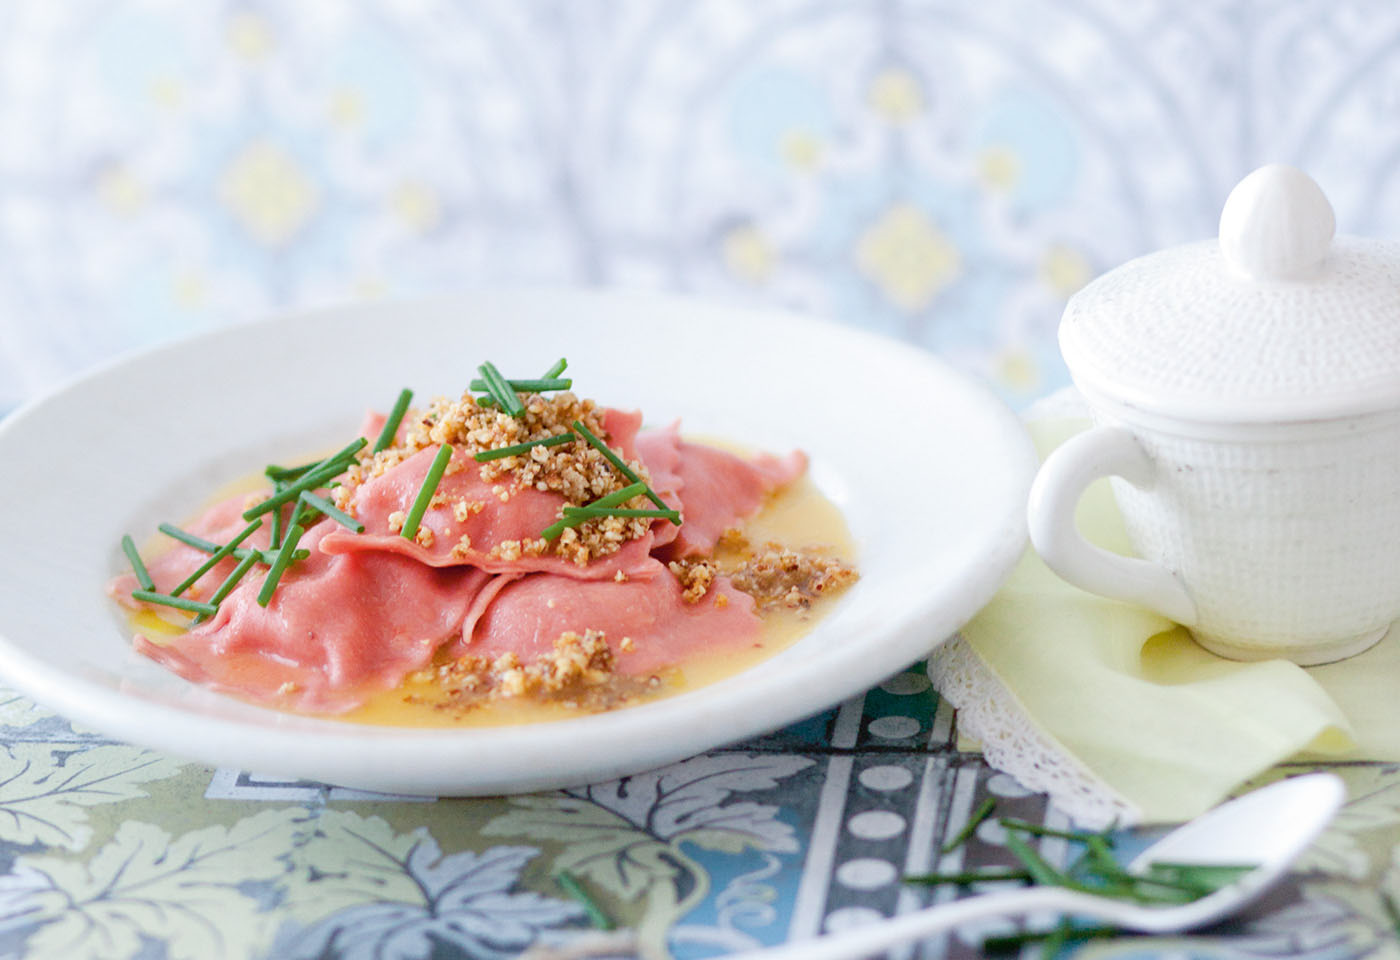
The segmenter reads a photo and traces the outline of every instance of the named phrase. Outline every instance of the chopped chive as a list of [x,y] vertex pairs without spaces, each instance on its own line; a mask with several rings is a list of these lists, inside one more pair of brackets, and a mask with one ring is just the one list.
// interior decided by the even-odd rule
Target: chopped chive
[[[271,516],[269,548],[275,550],[280,547],[283,533],[283,521],[282,510],[280,507],[271,511]],[[280,492],[283,485],[279,482],[275,486],[274,492]]]
[[[212,553],[218,550],[220,545],[189,533],[169,523],[162,523],[158,525],[158,530],[173,539],[206,553]],[[268,565],[272,564],[275,555],[273,552],[241,547],[232,552],[234,557],[241,559],[251,554],[255,556],[259,562]]]
[[412,540],[416,537],[419,525],[429,503],[434,495],[453,453],[453,446],[444,443],[437,453],[411,507],[401,532],[402,537]]
[[594,928],[600,930],[614,930],[614,923],[582,886],[571,874],[566,871],[560,870],[555,877],[556,881],[562,889],[581,904]]
[[[566,390],[572,388],[572,380],[567,378],[541,378],[539,379],[508,379],[504,381],[513,392],[522,393],[538,393],[552,391]],[[485,379],[472,379],[469,385],[470,390],[480,392],[490,392]]]
[[184,598],[176,597],[149,590],[140,589],[132,591],[131,597],[149,603],[168,606],[191,612],[213,614],[217,609],[214,605]]
[[1091,842],[1092,837],[1111,844],[1103,835],[1084,831],[1069,831],[1052,828],[1027,821],[1013,818],[1001,818],[997,821],[1004,829],[1015,830],[1040,836],[1066,839],[1087,844]]
[[[587,504],[591,507],[609,507],[618,505],[627,501],[644,492],[646,488],[644,483],[637,482]],[[580,516],[563,518],[541,531],[540,537],[548,542],[556,539],[562,534],[563,530],[584,523],[589,518]]]
[[350,461],[358,451],[368,444],[368,440],[362,437],[322,462],[283,489],[243,513],[244,520],[250,520],[283,504],[297,499],[303,490],[314,489],[344,472],[350,466]]
[[1005,844],[1008,850],[1025,868],[1031,875],[1034,882],[1043,885],[1071,887],[1081,887],[1052,866],[1037,853],[1015,832],[1007,832],[1005,839]]
[[1089,837],[1086,841],[1088,862],[1098,871],[1118,869],[1118,863],[1110,851],[1111,842],[1108,838],[1097,834]]
[[992,869],[988,870],[947,873],[936,873],[908,875],[903,878],[904,883],[930,886],[948,884],[954,884],[960,886],[989,882],[1020,881],[1028,881],[1032,878],[1027,871],[1012,869]]
[[270,480],[277,481],[295,480],[308,471],[323,462],[318,460],[307,463],[294,467],[284,467],[274,464],[270,464],[265,468],[264,473]]
[[205,562],[188,576],[171,591],[171,596],[178,596],[191,586],[200,578],[226,557],[233,553],[241,543],[257,529],[261,526],[262,520],[255,520],[250,523],[236,536],[217,550],[213,552]]
[[564,433],[539,440],[498,448],[482,451],[474,454],[474,459],[478,462],[485,462],[526,453],[535,447],[551,447],[577,440],[577,436],[572,433]]
[[[573,428],[580,433],[593,446],[620,472],[629,480],[634,483],[642,482],[638,474],[634,471],[599,438],[594,434],[580,421],[576,420],[573,424]],[[659,509],[668,510],[669,506],[653,491],[648,486],[644,491],[646,495]]]
[[524,411],[523,405],[492,362],[488,361],[479,366],[478,369],[487,385],[488,392],[504,412],[514,417],[520,416]]
[[[208,603],[217,608],[227,596],[237,585],[257,560],[257,556],[251,553],[244,557],[214,592],[209,599]],[[210,615],[201,613],[195,618],[194,623],[203,623]]]
[[1068,919],[1062,917],[1044,941],[1041,952],[1042,960],[1055,960],[1067,943],[1069,934],[1072,928]]
[[147,591],[153,591],[156,587],[130,535],[122,535],[121,546],[131,563],[140,588]]
[[302,526],[293,524],[290,528],[272,566],[269,570],[257,597],[257,601],[260,606],[267,607],[281,578],[292,561],[295,547],[305,530]]
[[567,359],[561,357],[558,361],[549,368],[543,375],[543,379],[551,379],[559,377],[565,370],[568,365]]
[[389,447],[393,442],[404,415],[412,398],[413,392],[405,387],[399,394],[370,452],[377,453]]
[[329,501],[308,491],[303,491],[300,496],[300,501],[333,519],[341,525],[357,533],[363,533],[365,529],[364,524],[337,508]]
[[1380,891],[1380,896],[1383,909],[1391,925],[1393,931],[1400,936],[1400,908],[1393,897],[1387,891]]
[[942,853],[947,854],[954,851],[969,839],[977,828],[995,810],[995,800],[987,797],[973,812],[960,830],[942,847]]
[[[981,945],[983,952],[988,954],[1013,952],[1029,944],[1042,942],[1055,935],[1057,930],[1035,931],[988,937],[983,940]],[[1124,932],[1120,927],[1102,926],[1072,927],[1065,933],[1066,941],[1073,942],[1117,936]]]
[[1167,874],[1173,879],[1201,887],[1207,892],[1211,892],[1233,883],[1256,868],[1248,865],[1189,864],[1166,862],[1155,862],[1148,865],[1148,878],[1154,880],[1160,879],[1163,874]]
[[620,508],[602,508],[590,506],[565,506],[563,510],[564,516],[599,517],[615,516],[620,517],[646,517],[667,519],[674,523],[678,523],[680,519],[679,512],[671,509],[663,510]]

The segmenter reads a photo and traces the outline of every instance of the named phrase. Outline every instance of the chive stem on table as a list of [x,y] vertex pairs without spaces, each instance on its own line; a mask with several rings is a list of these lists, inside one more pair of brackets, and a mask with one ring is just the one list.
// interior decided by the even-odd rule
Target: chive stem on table
[[[642,482],[638,474],[632,469],[598,437],[589,430],[579,419],[573,422],[573,429],[579,433],[593,446],[625,477],[633,483]],[[669,506],[650,487],[646,487],[644,493],[659,509],[668,510]]]
[[403,525],[400,535],[409,540],[415,539],[421,521],[434,495],[455,449],[449,444],[443,444],[438,451],[418,492]]
[[365,527],[363,523],[338,508],[328,500],[308,491],[303,491],[300,496],[300,501],[334,520],[339,524],[357,533],[364,533]]
[[1400,906],[1391,894],[1383,890],[1380,892],[1381,904],[1393,931],[1400,937]]
[[212,553],[206,561],[197,568],[182,581],[170,592],[172,596],[179,596],[221,561],[233,553],[243,541],[262,525],[261,519],[251,522],[238,534],[231,540]]
[[265,607],[269,604],[281,578],[292,561],[296,545],[306,530],[301,526],[294,523],[289,529],[273,563],[266,576],[257,598],[258,605]]
[[972,835],[979,825],[993,813],[996,803],[993,798],[986,798],[972,813],[964,825],[942,848],[942,854],[949,854],[964,844]]
[[519,398],[491,361],[487,361],[477,367],[489,393],[501,410],[513,417],[517,417],[524,413],[524,408]]
[[212,615],[217,609],[214,605],[179,597],[172,596],[149,590],[138,589],[131,592],[132,597],[138,600],[149,603],[163,605],[195,613],[205,613]]
[[1008,832],[1005,837],[1006,848],[1024,867],[1030,874],[1034,883],[1051,886],[1081,887],[1047,862],[1036,852],[1016,832]]
[[1039,836],[1065,839],[1087,844],[1091,843],[1094,838],[1111,845],[1111,838],[1105,837],[1101,834],[1084,831],[1075,831],[1061,830],[1014,818],[1001,818],[997,821],[1004,829],[1015,830]]
[[614,923],[573,875],[566,871],[561,870],[555,876],[556,881],[563,890],[580,903],[594,928],[605,931],[614,929]]
[[1015,881],[1030,881],[1031,875],[1023,869],[997,869],[993,869],[946,873],[933,873],[908,875],[903,878],[904,883],[929,886],[948,884],[963,886],[981,883]]
[[414,393],[409,389],[404,387],[400,392],[370,452],[377,453],[392,445],[400,425]]
[[[568,378],[540,378],[536,379],[504,379],[505,384],[513,391],[519,393],[537,393],[566,390],[572,388],[572,380]],[[490,392],[486,380],[477,378],[470,381],[469,390],[479,392]]]
[[[986,937],[982,942],[981,946],[984,953],[997,954],[1012,952],[1030,944],[1043,942],[1057,933],[1055,929]],[[1121,928],[1104,925],[1100,926],[1070,927],[1065,933],[1065,943],[1118,936],[1124,932]]]
[[134,574],[141,589],[151,591],[155,589],[154,583],[130,535],[123,535],[121,542],[122,548],[132,565]]
[[[645,492],[647,486],[639,481],[612,493],[604,496],[588,504],[589,507],[610,507],[619,505]],[[584,516],[573,516],[564,518],[547,527],[541,532],[540,537],[548,542],[557,539],[565,529],[582,524],[590,518]]]
[[[217,609],[222,602],[237,585],[256,562],[258,558],[255,554],[250,553],[242,559],[209,598],[208,603]],[[194,623],[201,623],[209,618],[209,614],[201,613],[195,618]]]
[[535,447],[551,447],[574,441],[578,439],[576,435],[570,432],[514,445],[481,451],[473,455],[474,460],[478,462],[486,462],[507,457],[526,454]]

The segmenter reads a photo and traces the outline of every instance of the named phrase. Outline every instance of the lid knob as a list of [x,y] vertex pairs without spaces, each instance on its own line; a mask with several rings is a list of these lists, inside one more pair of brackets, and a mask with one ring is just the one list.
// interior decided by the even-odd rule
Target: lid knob
[[1269,164],[1253,171],[1235,186],[1224,205],[1219,224],[1219,246],[1230,269],[1252,280],[1267,281],[1304,280],[1315,274],[1326,258],[1335,230],[1335,215],[1328,200],[1314,180],[1296,168],[1281,164]]

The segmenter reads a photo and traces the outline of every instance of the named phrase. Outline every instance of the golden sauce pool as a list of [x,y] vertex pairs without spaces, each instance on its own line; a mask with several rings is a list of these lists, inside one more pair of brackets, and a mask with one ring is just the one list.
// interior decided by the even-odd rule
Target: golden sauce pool
[[[496,697],[466,705],[453,701],[437,682],[409,679],[400,687],[375,694],[362,706],[349,712],[326,717],[352,723],[414,727],[478,727],[545,722],[578,716],[582,710],[565,702]],[[754,548],[771,541],[791,549],[822,548],[824,555],[853,566],[856,548],[839,509],[804,475],[770,498],[760,513],[745,524],[743,534]],[[741,672],[793,644],[812,629],[837,597],[820,597],[807,610],[776,606],[760,612],[764,624],[759,639],[746,651],[694,657],[668,671],[656,691],[644,693],[622,705],[659,699],[702,687]],[[131,629],[158,644],[184,632],[190,620],[179,612],[143,610],[127,614]],[[259,475],[225,486],[211,502],[258,489],[266,482]],[[738,560],[741,551],[722,545],[713,557],[722,567],[725,560]],[[150,557],[169,544],[152,542],[142,553]]]
[[[465,708],[456,704],[435,683],[408,681],[401,687],[375,695],[364,706],[335,718],[349,722],[394,726],[433,727],[480,727],[553,721],[578,716],[580,709],[558,702],[497,698]],[[787,547],[828,547],[831,557],[849,564],[855,562],[855,546],[839,509],[804,475],[771,498],[762,511],[744,526],[745,537],[756,547],[772,540]],[[658,691],[634,702],[650,701],[696,689],[741,672],[793,644],[812,629],[837,597],[817,598],[807,610],[778,607],[762,612],[763,626],[759,639],[746,651],[694,657],[668,672]],[[716,551],[716,560],[724,561],[726,548]]]

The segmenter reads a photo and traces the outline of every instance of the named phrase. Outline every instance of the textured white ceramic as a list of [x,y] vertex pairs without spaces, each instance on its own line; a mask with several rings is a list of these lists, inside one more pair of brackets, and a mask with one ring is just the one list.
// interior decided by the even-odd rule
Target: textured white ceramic
[[[455,299],[349,308],[228,330],[128,359],[82,379],[0,423],[0,671],[5,681],[86,726],[204,762],[386,791],[436,795],[501,793],[571,785],[646,769],[799,719],[853,695],[925,655],[989,599],[1025,546],[1024,503],[1036,458],[1017,418],[987,390],[924,352],[872,335],[797,316],[723,308],[656,296],[585,293],[484,291]],[[424,395],[459,392],[480,361],[491,358],[508,371],[541,369],[565,354],[580,390],[605,402],[643,408],[652,424],[682,417],[685,429],[772,450],[806,449],[816,484],[843,509],[859,548],[862,577],[809,636],[766,662],[716,685],[652,704],[558,723],[473,730],[426,730],[359,726],[263,710],[191,685],[131,650],[122,613],[102,592],[105,581],[126,566],[118,544],[123,531],[144,538],[161,520],[189,516],[220,485],[263,464],[326,447],[356,428],[366,407],[385,407],[404,385]]]
[[[1099,425],[1047,458],[1031,494],[1030,535],[1052,569],[1087,590],[1146,605],[1188,626],[1205,648],[1234,659],[1286,658],[1301,664],[1329,662],[1360,652],[1376,642],[1400,615],[1400,245],[1354,240],[1331,242],[1335,220],[1322,192],[1300,171],[1275,165],[1251,173],[1232,193],[1222,214],[1220,240],[1178,248],[1133,261],[1095,281],[1068,306],[1060,337],[1067,362]],[[1109,475],[1140,560],[1113,556],[1086,543],[1074,528],[1073,508],[1086,484]]]

